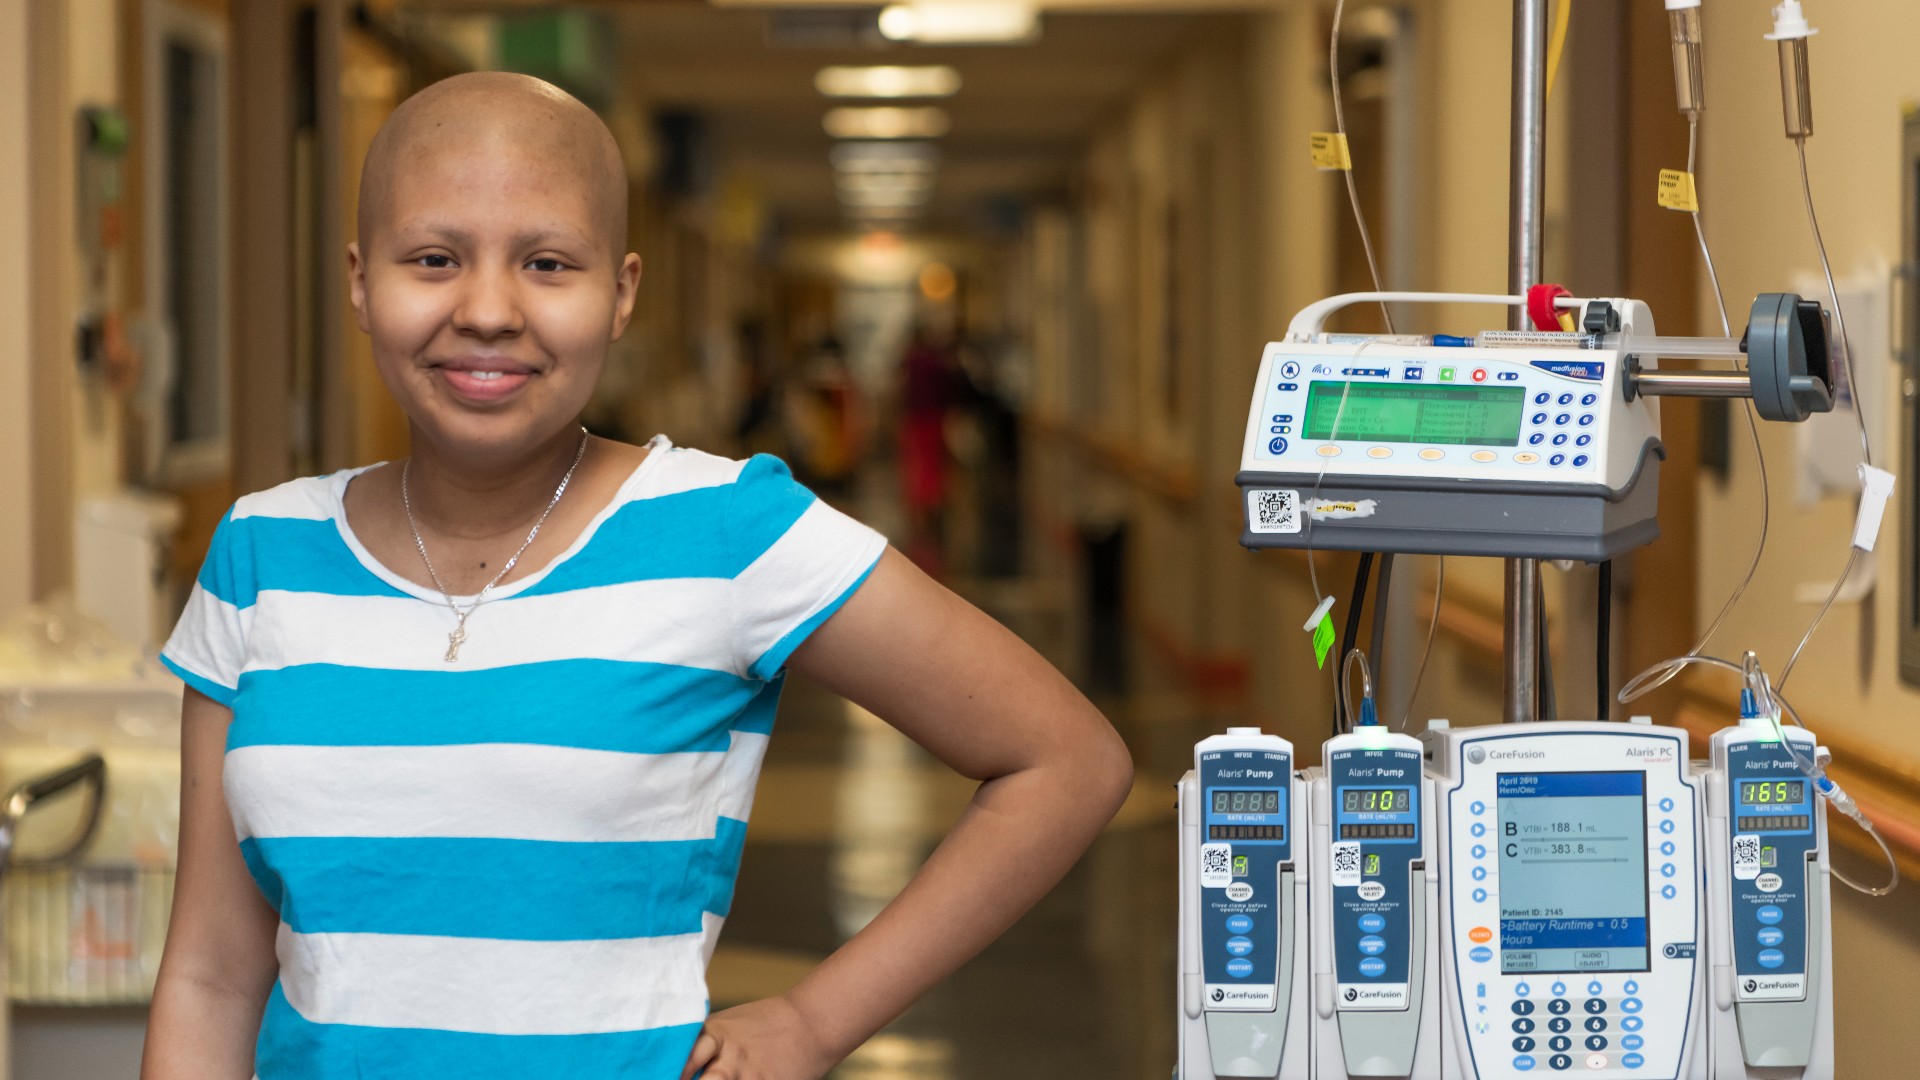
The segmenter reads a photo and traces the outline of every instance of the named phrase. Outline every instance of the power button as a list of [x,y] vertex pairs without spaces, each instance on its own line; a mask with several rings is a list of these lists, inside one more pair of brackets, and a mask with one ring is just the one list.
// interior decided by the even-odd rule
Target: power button
[[1276,437],[1271,440],[1269,444],[1269,449],[1272,454],[1276,455],[1280,455],[1284,454],[1288,446],[1288,440],[1283,437]]

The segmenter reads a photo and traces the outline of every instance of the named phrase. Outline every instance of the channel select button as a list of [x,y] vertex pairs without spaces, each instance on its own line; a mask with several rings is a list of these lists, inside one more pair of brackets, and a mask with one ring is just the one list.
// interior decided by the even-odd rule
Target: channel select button
[[1419,451],[1419,457],[1428,461],[1436,461],[1441,460],[1444,456],[1444,451],[1434,448],[1429,448]]
[[1482,450],[1473,452],[1470,456],[1474,461],[1482,463],[1489,463],[1494,461],[1498,457],[1495,453],[1491,451]]
[[1342,448],[1337,445],[1331,444],[1324,444],[1316,448],[1316,453],[1320,456],[1330,458],[1338,456],[1342,453]]

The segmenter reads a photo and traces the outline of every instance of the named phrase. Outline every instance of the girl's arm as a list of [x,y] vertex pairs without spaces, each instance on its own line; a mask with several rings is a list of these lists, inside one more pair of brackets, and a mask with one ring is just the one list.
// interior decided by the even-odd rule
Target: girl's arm
[[278,972],[274,941],[279,918],[261,895],[246,869],[223,794],[221,777],[230,711],[189,687],[183,702],[181,800],[178,865],[172,913],[147,1033],[140,1080],[248,1080],[254,1073],[254,1046],[265,1004]]
[[880,915],[783,996],[715,1014],[695,1049],[685,1075],[705,1067],[704,1080],[814,1080],[1001,934],[1062,878],[1124,801],[1133,775],[1128,750],[1108,722],[1058,671],[1006,629],[923,574],[890,548],[865,584],[792,655],[789,666],[888,721],[957,771],[982,783],[968,808],[911,882]]

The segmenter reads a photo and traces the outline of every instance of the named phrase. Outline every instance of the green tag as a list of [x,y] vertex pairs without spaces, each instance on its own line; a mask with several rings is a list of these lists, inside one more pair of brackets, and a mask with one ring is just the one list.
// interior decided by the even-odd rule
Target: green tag
[[1336,639],[1336,633],[1330,612],[1323,614],[1313,633],[1313,644],[1318,668],[1323,668]]

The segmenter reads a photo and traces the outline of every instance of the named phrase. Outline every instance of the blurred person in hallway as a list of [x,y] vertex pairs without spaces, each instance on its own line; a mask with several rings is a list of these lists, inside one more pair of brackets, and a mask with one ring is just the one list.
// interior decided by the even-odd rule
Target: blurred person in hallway
[[961,394],[963,380],[950,336],[936,331],[928,319],[917,320],[902,359],[898,457],[904,503],[908,520],[907,555],[927,572],[939,577],[944,571],[945,517],[950,494],[951,459],[947,439],[947,424]]
[[[337,1077],[814,1080],[1005,930],[1061,878],[1119,806],[1131,781],[1128,752],[1104,717],[1034,651],[889,549],[880,534],[819,501],[772,456],[738,461],[675,446],[662,434],[639,446],[589,436],[578,419],[633,309],[642,264],[626,247],[625,173],[612,134],[581,102],[534,78],[493,73],[448,78],[405,101],[376,135],[361,177],[359,241],[348,248],[351,300],[383,381],[409,419],[409,456],[247,494],[223,518],[163,660],[184,680],[180,857],[173,913],[149,1026],[143,1080],[299,1080]],[[755,782],[789,668],[886,720],[980,787],[950,833],[881,914],[784,993],[710,1015],[704,973],[732,899]]]

